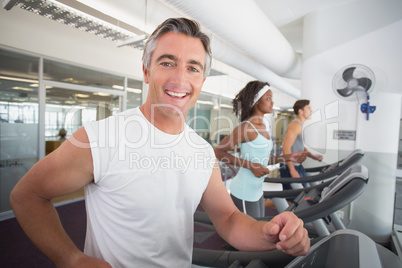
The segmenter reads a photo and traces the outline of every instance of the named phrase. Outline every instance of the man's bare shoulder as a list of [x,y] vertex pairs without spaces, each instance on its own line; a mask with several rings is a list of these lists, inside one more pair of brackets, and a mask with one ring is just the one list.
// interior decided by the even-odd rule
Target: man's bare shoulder
[[301,133],[302,129],[302,124],[301,126],[300,122],[296,121],[293,121],[289,124],[287,132],[288,130],[288,132]]

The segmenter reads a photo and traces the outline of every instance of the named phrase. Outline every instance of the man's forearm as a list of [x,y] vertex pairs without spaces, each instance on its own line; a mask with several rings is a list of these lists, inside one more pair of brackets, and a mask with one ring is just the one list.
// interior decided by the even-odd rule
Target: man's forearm
[[230,220],[225,224],[225,227],[218,231],[222,238],[226,240],[232,246],[239,250],[246,251],[264,251],[271,250],[276,248],[274,244],[270,243],[266,240],[262,231],[265,222],[257,221],[251,217],[239,211],[232,215]]
[[277,156],[274,156],[270,158],[270,164],[272,165],[276,164],[281,163],[291,162],[290,157],[290,155],[281,155]]
[[288,162],[286,163],[289,170],[290,171],[296,171],[295,167],[293,162]]
[[69,237],[63,228],[56,210],[50,201],[34,197],[30,198],[24,197],[23,198],[12,195],[10,199],[15,215],[23,230],[34,244],[52,261],[58,266],[63,263],[67,263],[73,260],[83,254],[75,245]]

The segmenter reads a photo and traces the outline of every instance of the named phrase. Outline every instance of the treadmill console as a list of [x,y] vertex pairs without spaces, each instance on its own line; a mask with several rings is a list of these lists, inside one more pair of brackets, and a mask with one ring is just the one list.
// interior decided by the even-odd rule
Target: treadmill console
[[330,268],[353,268],[362,267],[366,268],[375,267],[402,267],[402,263],[397,255],[385,248],[377,244],[367,236],[357,231],[345,229],[347,230],[339,230],[324,238],[312,246],[309,253],[305,256],[298,257],[286,266],[286,268],[319,268],[323,267]]

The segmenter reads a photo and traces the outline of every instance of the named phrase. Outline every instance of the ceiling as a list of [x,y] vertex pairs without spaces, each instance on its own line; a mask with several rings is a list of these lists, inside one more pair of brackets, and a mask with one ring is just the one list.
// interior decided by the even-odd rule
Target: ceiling
[[[290,0],[205,0],[201,1],[185,0],[69,0],[12,0],[7,1],[8,9],[28,5],[27,9],[53,19],[114,41],[120,46],[127,40],[146,34],[150,34],[162,21],[169,17],[186,16],[198,20],[212,38],[212,44],[215,58],[258,79],[268,81],[276,88],[296,98],[300,96],[300,89],[288,83],[287,78],[299,81],[301,72],[301,61],[303,53],[303,17],[318,10],[355,1],[357,0],[302,0],[298,1]],[[108,27],[86,20],[86,13],[100,21],[107,22]],[[70,7],[80,11],[81,15],[76,16],[69,12],[61,11],[65,7],[68,11]],[[212,70],[211,75],[220,75],[219,70]],[[135,48],[139,43],[127,43]],[[224,51],[224,56],[220,57],[220,51]]]
[[[275,88],[295,98],[300,98],[300,83],[303,52],[303,18],[308,14],[337,5],[343,5],[359,0],[302,0],[298,1],[290,0],[205,0],[201,1],[185,0],[134,0],[130,1],[120,0],[111,1],[107,0],[77,0],[82,4],[117,20],[116,24],[122,23],[138,29],[143,34],[150,34],[161,22],[170,17],[186,16],[197,20],[211,36],[213,54],[215,59],[235,68],[259,80],[268,81]],[[60,0],[67,4],[73,0]]]
[[[211,2],[215,4],[209,9],[214,9],[218,3],[225,5],[228,12],[223,12],[219,9],[221,24],[225,24],[225,18],[234,17],[239,20],[248,27],[253,27],[251,21],[245,21],[240,14],[236,13],[235,7],[237,4],[244,3],[245,7],[249,6],[256,5],[267,18],[279,31],[291,45],[295,52],[299,53],[303,53],[303,16],[319,10],[353,2],[358,0],[301,0],[297,1],[293,0],[220,0],[218,1],[210,0],[199,1],[201,6],[206,6]],[[149,34],[154,30],[157,25],[167,17],[180,15],[191,16],[183,8],[179,8],[173,3],[176,2],[195,6],[195,2],[191,0],[181,0],[177,1],[161,0],[116,0],[112,1],[106,0],[58,0],[58,1],[82,10],[98,17],[107,15],[109,22],[120,25],[120,26],[137,34],[141,34],[145,32]],[[267,28],[263,25],[259,25],[261,29]],[[92,8],[84,10],[84,6]],[[115,22],[112,21],[111,18],[115,18]]]

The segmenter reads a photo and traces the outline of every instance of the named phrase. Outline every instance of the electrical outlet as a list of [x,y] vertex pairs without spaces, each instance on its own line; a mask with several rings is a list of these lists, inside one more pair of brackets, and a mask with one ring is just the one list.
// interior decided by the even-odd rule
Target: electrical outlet
[[337,211],[336,212],[336,213],[340,219],[344,219],[344,211],[339,210]]

